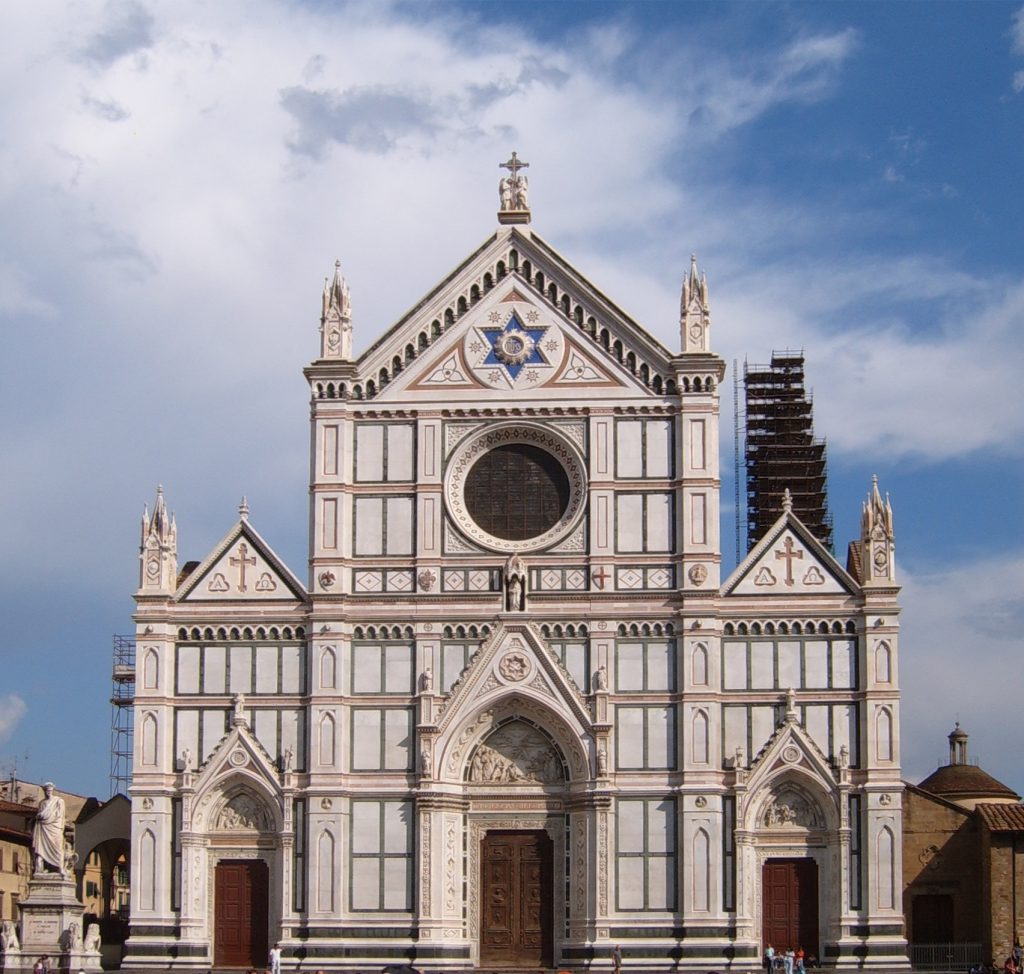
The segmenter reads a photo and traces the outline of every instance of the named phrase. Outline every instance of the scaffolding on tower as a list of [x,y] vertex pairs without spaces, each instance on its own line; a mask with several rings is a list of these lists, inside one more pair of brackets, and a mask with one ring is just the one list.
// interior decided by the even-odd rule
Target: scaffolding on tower
[[136,645],[135,636],[113,635],[111,722],[110,796],[120,793],[126,795],[131,784],[132,764],[134,696],[135,688],[135,661]]
[[804,356],[802,351],[774,351],[769,365],[744,365],[747,551],[759,541],[782,513],[784,491],[790,491],[794,513],[825,547],[833,550],[833,521],[828,509],[826,443],[813,435],[813,403],[804,386]]

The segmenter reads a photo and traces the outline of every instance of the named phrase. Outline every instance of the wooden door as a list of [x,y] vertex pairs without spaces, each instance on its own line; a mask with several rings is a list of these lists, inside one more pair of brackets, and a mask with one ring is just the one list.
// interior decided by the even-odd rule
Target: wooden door
[[552,863],[553,855],[551,838],[543,831],[488,832],[481,845],[481,938],[480,965],[527,968],[552,966],[553,892]]
[[770,859],[763,864],[762,881],[763,949],[771,943],[777,956],[782,954],[789,948],[803,947],[805,953],[819,956],[818,929],[818,889],[817,864],[810,858]]
[[268,931],[269,876],[266,863],[259,860],[240,860],[218,863],[215,872],[214,966],[219,967],[265,968],[267,964],[269,946]]

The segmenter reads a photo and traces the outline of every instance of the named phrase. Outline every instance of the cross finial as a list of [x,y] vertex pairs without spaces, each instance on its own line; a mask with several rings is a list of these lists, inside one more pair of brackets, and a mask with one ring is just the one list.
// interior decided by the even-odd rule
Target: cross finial
[[504,163],[499,164],[499,168],[504,168],[509,170],[513,179],[518,179],[518,173],[520,169],[528,168],[530,164],[519,160],[516,151],[512,151],[510,159]]

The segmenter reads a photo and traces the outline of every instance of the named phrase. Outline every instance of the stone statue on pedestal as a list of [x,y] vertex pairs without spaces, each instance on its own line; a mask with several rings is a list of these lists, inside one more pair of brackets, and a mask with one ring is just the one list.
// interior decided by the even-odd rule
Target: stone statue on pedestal
[[66,873],[64,830],[65,826],[65,805],[63,799],[54,794],[54,784],[48,781],[44,786],[45,799],[40,803],[33,825],[32,844],[34,871],[38,873],[47,871],[47,865],[64,877]]

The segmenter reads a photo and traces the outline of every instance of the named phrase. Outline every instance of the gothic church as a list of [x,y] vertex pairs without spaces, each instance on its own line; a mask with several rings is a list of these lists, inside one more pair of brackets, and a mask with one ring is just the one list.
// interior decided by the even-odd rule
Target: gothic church
[[136,619],[137,645],[132,820],[132,919],[125,963],[137,968],[265,967],[268,946],[281,942],[284,970],[355,970],[408,961],[430,971],[611,968],[616,944],[629,970],[754,970],[766,945],[799,947],[838,968],[906,964],[902,922],[897,592],[891,507],[873,485],[845,569],[783,503],[777,520],[729,577],[721,578],[719,437],[722,360],[714,353],[707,282],[694,261],[683,282],[678,350],[664,348],[532,230],[524,165],[513,155],[500,186],[497,230],[361,356],[353,357],[350,295],[339,268],[323,292],[318,355],[305,369],[311,401],[310,544],[305,582],[279,559],[241,506],[238,519],[204,560],[178,568],[176,529],[161,492],[143,521]]

